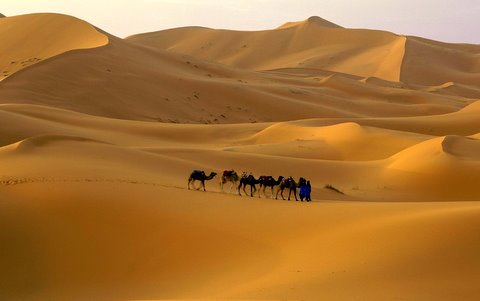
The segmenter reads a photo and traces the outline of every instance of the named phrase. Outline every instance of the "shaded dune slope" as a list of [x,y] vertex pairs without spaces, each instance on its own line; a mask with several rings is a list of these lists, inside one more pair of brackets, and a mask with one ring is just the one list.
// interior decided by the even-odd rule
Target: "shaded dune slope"
[[194,27],[181,28],[132,36],[126,40],[151,47],[164,49],[187,54],[204,59],[246,69],[263,70],[298,67],[322,69],[362,76],[375,76],[391,80],[399,80],[404,47],[405,38],[390,33],[377,31],[345,29],[331,24],[317,17],[312,17],[304,21],[291,24],[272,30],[249,32],[222,30]]
[[[331,125],[321,119],[281,123],[222,125],[182,125],[116,120],[86,115],[62,110],[26,105],[5,105],[0,107],[0,115],[4,124],[20,124],[15,133],[2,126],[2,155],[8,163],[3,169],[14,171],[8,177],[47,177],[61,178],[66,167],[71,177],[110,180],[131,162],[125,175],[131,181],[142,181],[184,188],[186,174],[193,169],[198,168],[220,172],[225,168],[251,171],[257,174],[304,176],[312,180],[315,198],[367,199],[414,200],[470,200],[475,198],[479,179],[477,175],[480,167],[476,152],[478,147],[478,115],[472,114],[472,107],[460,112],[432,117],[429,126],[439,137],[423,133],[422,119],[398,118],[395,123],[383,122],[382,127],[373,127],[367,124],[377,119],[363,119]],[[476,132],[467,133],[461,127],[454,131],[457,118],[476,127]],[[333,195],[322,187],[327,184],[333,184],[344,191],[346,195]],[[49,154],[58,154],[42,163],[34,163],[36,159]],[[35,170],[20,168],[29,166],[29,160],[36,166]],[[441,183],[448,193],[439,193],[443,188],[433,188]],[[75,168],[71,162],[84,162]],[[218,186],[214,184],[209,189],[218,190]],[[449,182],[458,184],[452,186],[444,185]]]
[[257,32],[246,32],[210,29],[206,28],[180,28],[131,36],[128,40],[155,48],[167,49],[234,66],[259,70],[286,68],[312,68],[352,74],[365,77],[377,77],[382,79],[430,86],[441,85],[448,82],[474,86],[479,82],[480,72],[480,46],[476,45],[443,43],[415,37],[398,36],[391,33],[371,30],[342,28],[317,17],[312,17],[304,21],[290,23],[277,29]]
[[[187,299],[398,300],[479,300],[480,264],[478,230],[480,226],[480,87],[478,83],[478,47],[474,45],[453,45],[376,31],[346,29],[315,16],[303,22],[291,22],[271,31],[241,32],[195,28],[176,29],[119,39],[75,18],[53,14],[37,14],[0,19],[0,37],[10,43],[0,45],[1,59],[24,61],[22,68],[9,70],[0,87],[0,300],[146,300]],[[219,175],[206,183],[206,192],[187,189],[187,178],[194,168],[220,174],[227,169],[259,175],[306,177],[312,184],[312,202],[288,201],[268,189],[251,197],[239,196],[229,182],[222,191]],[[28,58],[42,58],[26,64]]]
[[400,80],[404,82],[410,82],[425,85],[438,85],[447,84],[450,82],[472,86],[478,89],[478,83],[480,83],[480,45],[460,44],[452,44],[439,42],[416,37],[408,37],[405,50],[405,57],[402,65],[401,76]]
[[[0,103],[23,103],[52,106],[99,116],[126,119],[167,122],[202,123],[267,122],[322,117],[366,117],[428,115],[453,112],[472,102],[476,90],[466,90],[458,95],[447,94],[396,84],[390,81],[363,80],[356,76],[308,68],[279,69],[274,72],[258,72],[229,66],[136,43],[130,39],[126,41],[95,31],[93,40],[100,38],[108,40],[108,44],[94,49],[79,49],[83,37],[79,38],[76,48],[70,45],[69,51],[24,69],[5,79],[0,86]],[[76,23],[66,16],[46,14],[21,16],[46,21],[50,18],[57,22]],[[323,29],[310,20],[286,29],[304,31],[311,27]],[[363,39],[360,32],[357,42]],[[382,36],[387,33],[373,33]],[[327,34],[333,38],[339,35]],[[33,51],[38,48],[28,48]]]

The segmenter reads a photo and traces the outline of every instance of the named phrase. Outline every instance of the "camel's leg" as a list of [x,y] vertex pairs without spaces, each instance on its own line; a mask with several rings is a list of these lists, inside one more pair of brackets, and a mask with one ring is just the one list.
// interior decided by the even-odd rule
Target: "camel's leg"
[[224,179],[222,178],[220,184],[222,193],[223,191],[224,193]]
[[242,182],[240,182],[237,188],[238,193],[241,197],[241,192],[240,191],[242,184]]
[[283,192],[283,188],[280,187],[277,191],[275,199],[278,199],[278,194],[280,193],[281,196],[284,201]]
[[187,185],[189,191],[190,189],[191,180],[193,179],[189,178],[188,180],[188,184]]
[[201,183],[204,191],[206,191],[205,186],[205,181],[203,180],[202,179]]

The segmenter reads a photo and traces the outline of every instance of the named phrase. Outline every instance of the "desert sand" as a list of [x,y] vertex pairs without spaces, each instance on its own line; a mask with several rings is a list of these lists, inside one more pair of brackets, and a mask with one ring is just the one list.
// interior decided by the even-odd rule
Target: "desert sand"
[[[287,23],[273,30],[246,32],[189,27],[142,34],[120,39],[84,21],[69,16],[54,14],[34,14],[0,18],[0,63],[0,268],[0,300],[212,300],[232,299],[251,300],[479,300],[480,267],[480,45],[450,44],[367,29],[348,29],[317,17]],[[228,182],[222,192],[219,177],[227,168],[262,175],[304,177],[312,182],[312,203],[273,199],[269,190],[251,197],[238,195]],[[206,192],[187,188],[187,179],[194,168],[219,174],[206,183]]]

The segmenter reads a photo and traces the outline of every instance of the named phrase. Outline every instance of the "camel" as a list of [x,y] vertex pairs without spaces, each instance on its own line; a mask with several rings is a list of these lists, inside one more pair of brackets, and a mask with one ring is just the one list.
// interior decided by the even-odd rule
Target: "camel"
[[301,185],[305,185],[306,181],[303,177],[300,177],[298,185],[292,177],[287,177],[289,178],[284,178],[280,184],[279,190],[277,190],[276,199],[278,199],[279,192],[281,196],[284,201],[285,199],[283,195],[283,190],[287,188],[289,191],[288,199],[289,201],[292,191],[295,197],[296,201],[298,201],[297,194],[297,187],[300,187]]
[[279,176],[278,180],[276,180],[271,176],[260,176],[258,180],[260,185],[259,190],[259,196],[260,198],[260,193],[262,190],[262,186],[263,188],[263,192],[266,198],[265,188],[269,187],[271,188],[271,196],[273,199],[274,191],[274,187],[280,185],[284,177],[283,176]]
[[231,182],[232,184],[229,191],[230,193],[234,186],[237,186],[237,182],[239,181],[239,177],[237,173],[233,170],[225,170],[223,173],[220,184],[221,186],[222,192],[224,189],[224,184],[227,182]]
[[247,192],[245,190],[246,185],[250,185],[251,189],[251,197],[253,197],[253,193],[257,190],[255,185],[259,183],[257,179],[254,178],[254,176],[245,172],[241,175],[243,176],[240,179],[240,183],[238,186],[238,194],[241,195],[240,188],[243,187],[243,191],[247,196]]
[[[205,187],[205,183],[206,179],[207,181],[212,179],[218,174],[214,172],[209,173],[211,174],[207,176],[204,171],[200,170],[193,170],[188,180],[188,189],[190,189],[190,184],[194,185],[193,186],[194,189],[195,187],[194,182],[198,180],[199,182],[200,180],[204,191],[206,191]],[[201,187],[197,189],[197,190],[201,188]]]

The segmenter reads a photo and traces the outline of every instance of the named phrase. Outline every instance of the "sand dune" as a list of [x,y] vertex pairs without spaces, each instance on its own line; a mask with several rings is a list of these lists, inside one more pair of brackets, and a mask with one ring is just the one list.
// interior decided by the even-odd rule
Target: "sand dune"
[[303,26],[306,24],[308,24],[312,26],[323,27],[338,28],[342,28],[342,27],[327,20],[321,18],[317,16],[313,16],[306,19],[308,20],[293,22],[287,22],[284,24],[278,27],[278,29],[280,29],[292,27]]
[[[73,17],[54,14],[34,14],[0,19],[1,54],[0,65],[5,74],[0,89],[0,300],[133,300],[198,299],[387,300],[478,300],[480,271],[478,230],[480,225],[480,97],[478,45],[448,44],[376,31],[347,29],[317,17],[285,24],[274,30],[246,32],[190,27],[138,35],[122,40]],[[312,203],[275,199],[277,190],[239,196],[229,182],[221,189],[220,176],[227,169],[259,175],[306,177],[312,184]],[[188,176],[195,168],[219,174],[206,183],[206,192],[186,188]]]
[[[33,156],[31,165],[49,167],[38,172],[53,178],[60,178],[66,167],[73,176],[78,163],[83,161],[79,173],[79,177],[102,178],[121,173],[121,169],[128,168],[131,177],[177,187],[185,187],[186,176],[191,170],[200,168],[220,173],[225,169],[231,168],[241,171],[250,171],[257,175],[263,174],[306,177],[312,180],[315,199],[327,198],[357,200],[430,200],[469,200],[477,196],[479,164],[475,156],[477,140],[473,137],[449,136],[445,138],[407,131],[385,129],[349,122],[326,126],[313,124],[314,119],[301,122],[204,126],[190,125],[163,124],[133,121],[112,120],[55,109],[25,105],[2,106],[4,122],[25,125],[17,130],[16,137],[4,135],[6,161],[12,164],[5,168],[14,172],[11,176],[26,178],[33,172],[29,169],[23,171],[15,165],[27,166],[28,157]],[[430,190],[419,197],[418,190],[424,190],[423,182],[451,181],[462,184],[448,186],[449,194],[438,196],[439,188]],[[441,119],[450,120],[450,115],[436,117],[437,128],[432,124],[434,131],[453,128]],[[345,195],[335,194],[324,188],[328,183],[343,191]],[[57,154],[41,164],[35,163],[35,158]],[[405,117],[404,122],[410,127],[422,127],[411,120]],[[220,191],[217,179],[209,190]],[[91,166],[106,167],[103,171]],[[467,112],[476,108],[466,108]]]
[[132,36],[127,40],[144,45],[183,53],[233,66],[259,70],[297,67],[321,69],[367,77],[377,77],[387,80],[426,85],[439,85],[452,81],[462,84],[476,86],[479,81],[480,46],[476,45],[443,43],[414,37],[399,36],[386,32],[358,29],[345,29],[320,18],[314,16],[304,21],[289,23],[274,30],[255,32],[246,32],[219,30],[204,28],[181,28]]
[[406,44],[404,62],[402,66],[400,81],[409,82],[427,85],[441,85],[452,81],[460,84],[471,85],[478,88],[478,84],[480,81],[480,45],[458,44],[451,44],[438,42],[415,37],[409,37]]
[[[478,221],[479,208],[477,203],[390,204],[372,203],[331,203],[299,207],[294,203],[269,201],[253,202],[238,197],[212,193],[203,193],[144,185],[105,183],[101,192],[91,183],[73,183],[65,189],[54,183],[30,183],[27,191],[19,185],[10,187],[7,192],[18,196],[14,202],[2,202],[2,234],[19,237],[2,252],[3,275],[8,273],[11,277],[1,279],[3,284],[7,283],[9,290],[2,290],[5,298],[38,299],[184,299],[213,298],[254,299],[289,298],[344,300],[353,297],[383,300],[386,295],[404,299],[431,298],[442,300],[464,299],[473,301],[478,291],[469,281],[478,277],[478,245],[475,238]],[[49,198],[45,194],[45,189],[49,189]],[[29,220],[26,226],[21,220]]]
[[256,153],[288,157],[296,157],[314,159],[351,161],[363,161],[383,159],[388,157],[399,151],[424,140],[426,136],[367,127],[351,122],[327,126],[303,126],[299,124],[278,123],[268,127],[254,135],[251,139],[243,142],[246,146],[234,147],[228,150],[252,153]]
[[345,29],[319,18],[312,17],[304,21],[286,25],[273,30],[249,32],[222,30],[194,27],[181,28],[132,36],[126,40],[158,49],[165,49],[190,55],[204,59],[242,68],[262,70],[297,67],[315,68],[363,76],[375,76],[391,80],[399,80],[405,41],[405,37],[399,37],[390,33],[377,31]]
[[0,21],[0,38],[2,42],[0,49],[1,56],[0,63],[1,80],[27,67],[65,52],[80,49],[93,48],[102,46],[108,44],[108,38],[97,30],[91,25],[84,21],[68,16],[56,14],[32,14],[2,18]]
[[480,97],[480,92],[477,87],[473,86],[467,86],[458,84],[451,82],[446,82],[446,83],[436,86],[432,86],[427,88],[428,93],[429,92],[436,92],[441,94],[452,95],[463,96],[469,98],[479,99]]
[[[478,197],[478,187],[480,179],[477,174],[480,172],[480,158],[476,151],[480,146],[480,140],[456,136],[447,136],[438,138],[431,139],[403,151],[392,157],[392,163],[387,167],[390,169],[404,171],[412,175],[411,177],[403,176],[397,177],[397,181],[398,185],[405,185],[414,186],[425,193],[429,194],[436,193],[438,199],[454,197],[459,194],[466,198],[470,198],[474,200]],[[414,174],[421,174],[427,176],[421,179]]]
[[[137,120],[184,123],[213,123],[270,122],[323,117],[379,117],[429,115],[453,112],[472,102],[471,93],[443,94],[387,81],[382,84],[359,81],[357,76],[322,71],[317,69],[278,69],[272,72],[259,72],[227,66],[201,59],[140,45],[130,39],[124,40],[95,31],[95,37],[99,35],[108,40],[108,44],[102,47],[71,51],[57,55],[42,63],[27,68],[4,80],[0,89],[0,103],[21,103],[51,106],[99,116]],[[50,17],[58,23],[68,16],[43,15],[46,20]],[[364,66],[351,61],[348,65],[363,70]],[[377,34],[381,36],[387,33],[375,33],[371,38],[374,42]],[[42,15],[22,16],[37,19]],[[364,41],[360,32],[357,42]],[[77,90],[78,85],[89,89]],[[338,38],[338,34],[327,35]],[[358,36],[353,31],[349,35]],[[366,61],[359,57],[358,62]]]

